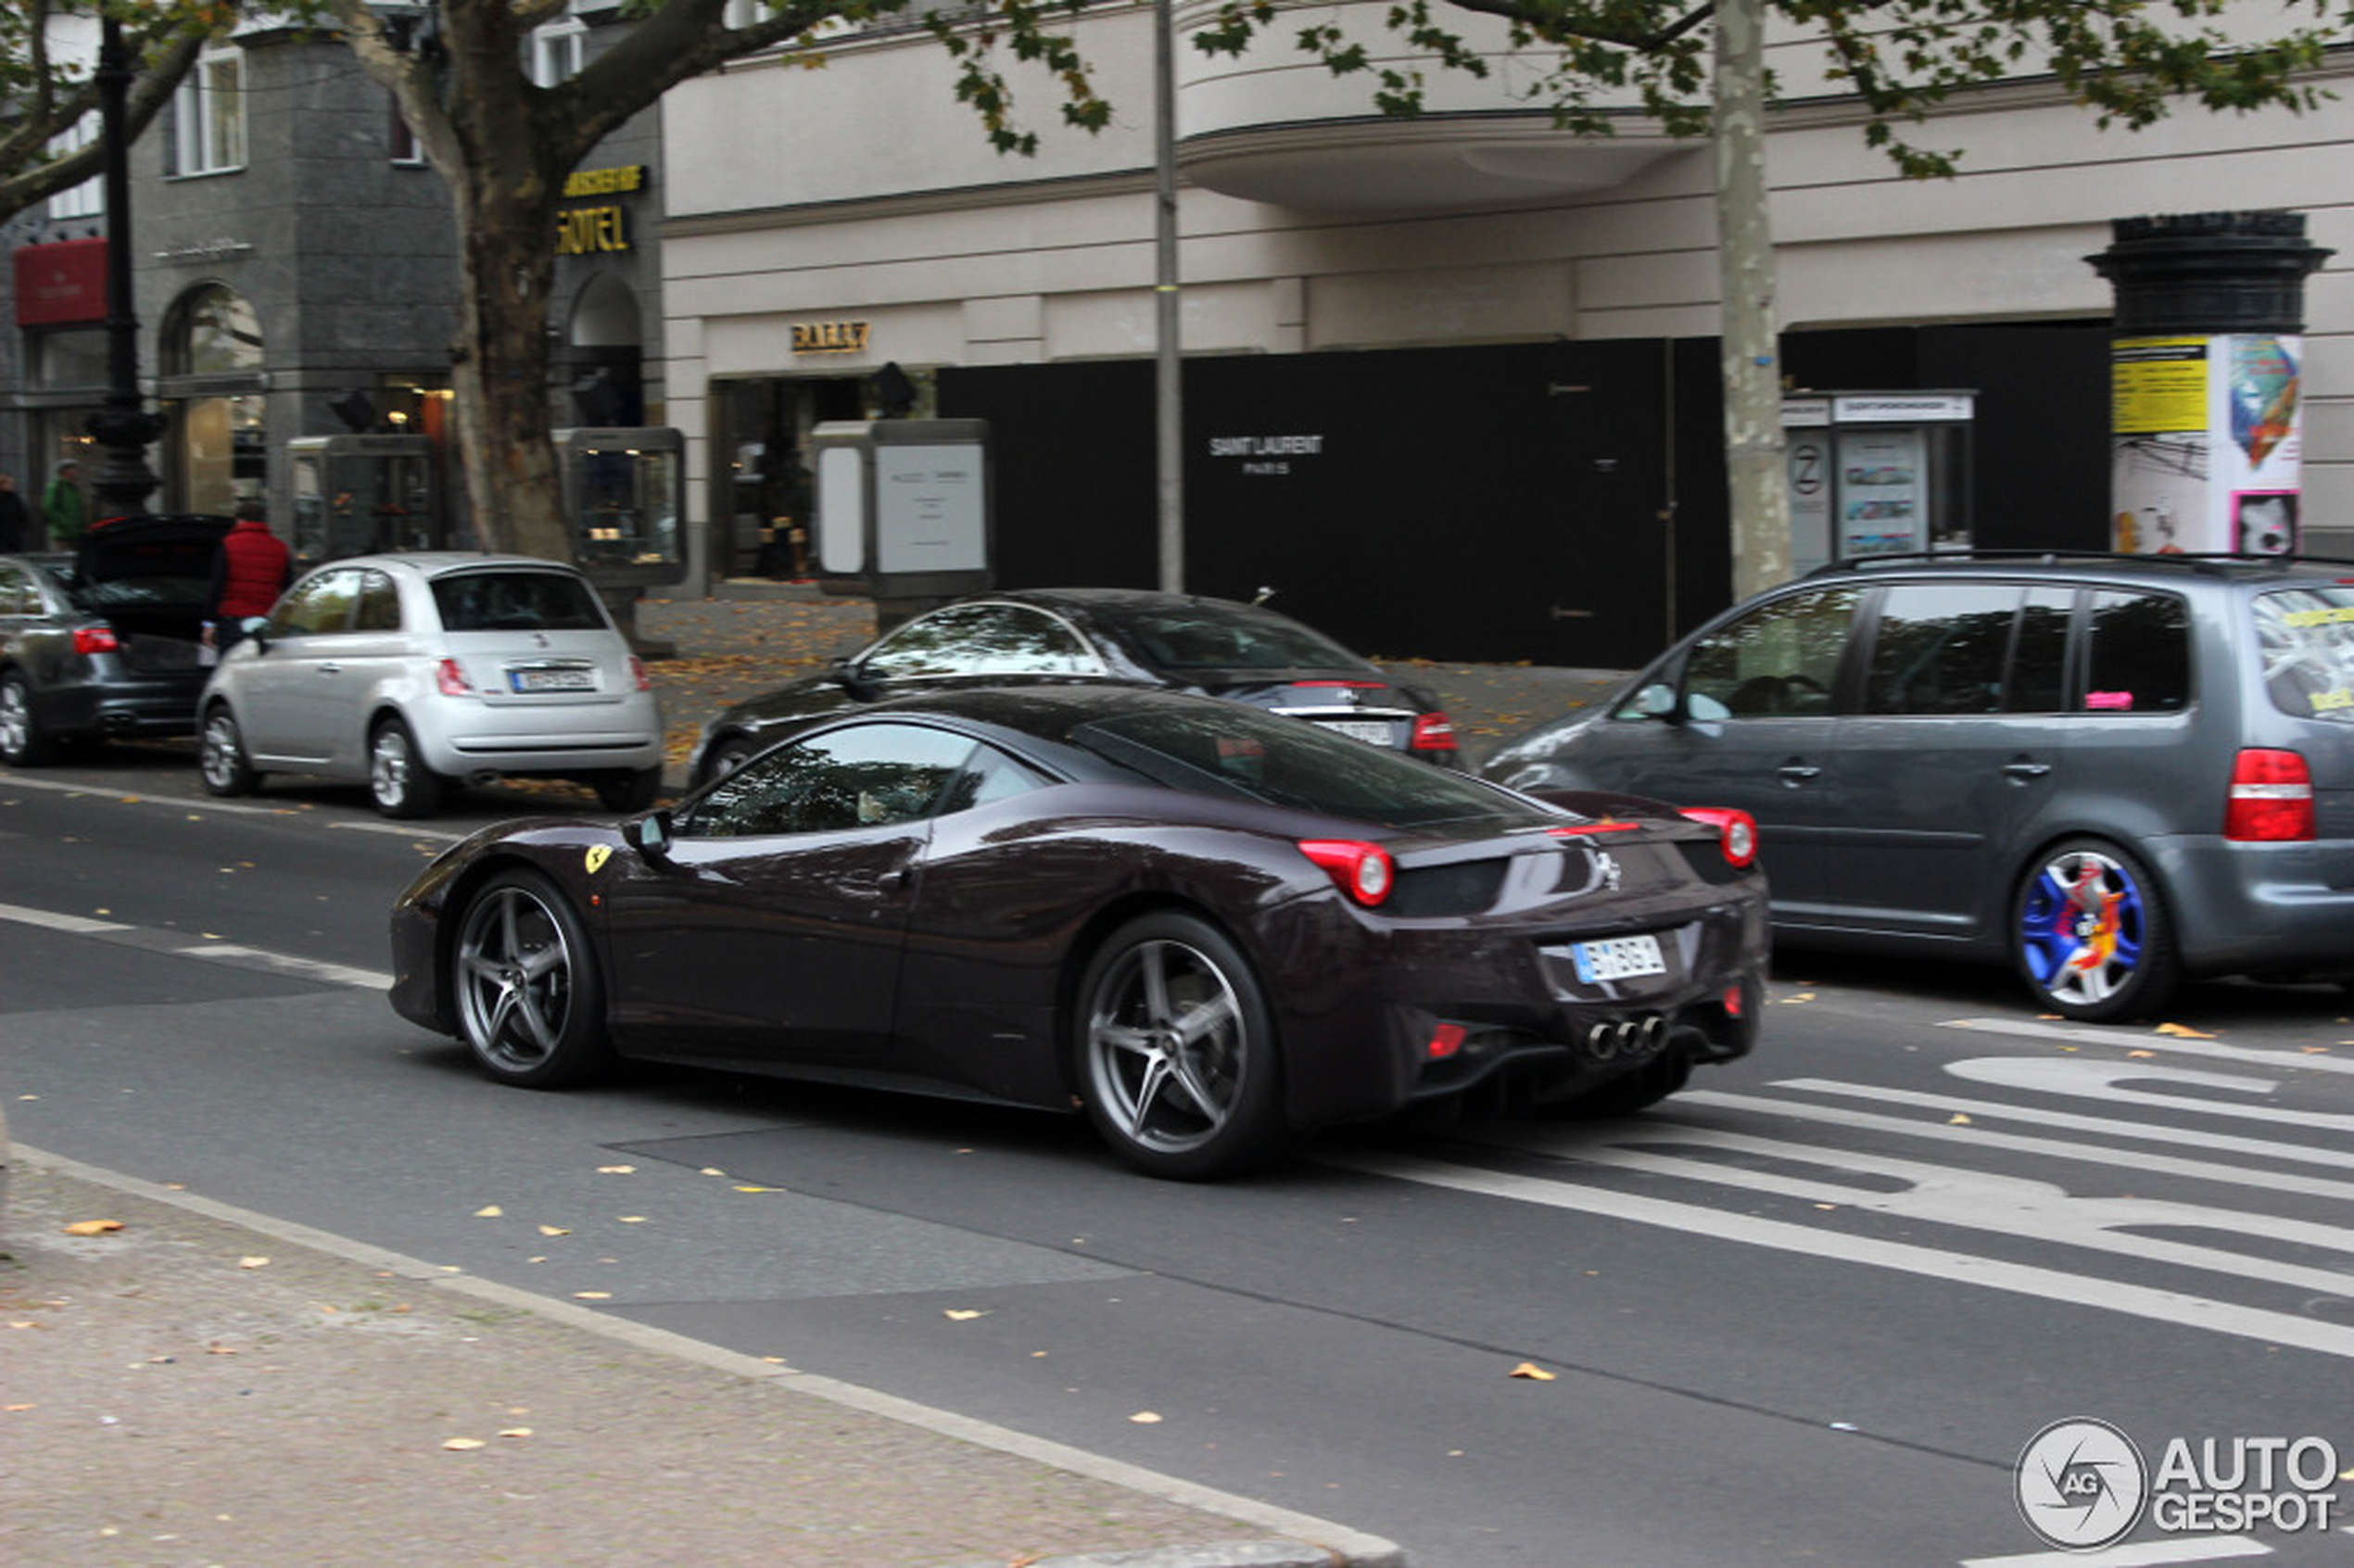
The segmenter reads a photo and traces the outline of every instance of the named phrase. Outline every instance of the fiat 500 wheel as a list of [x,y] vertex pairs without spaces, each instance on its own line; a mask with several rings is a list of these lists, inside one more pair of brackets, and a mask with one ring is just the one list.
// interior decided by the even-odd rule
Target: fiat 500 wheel
[[2109,1021],[2148,1013],[2168,1000],[2181,978],[2169,919],[2155,882],[2143,864],[2128,851],[2098,840],[2078,840],[2062,843],[2041,857],[2021,884],[2013,905],[2012,941],[2019,969],[2039,1000],[2056,1013],[2083,1021]]
[[1120,929],[1093,957],[1080,986],[1078,1019],[1085,1107],[1100,1134],[1125,1161],[1146,1173],[1182,1180],[1232,1175],[1267,1162],[1283,1147],[1280,1070],[1272,1016],[1247,958],[1221,932],[1197,917],[1168,912],[1140,918]]
[[462,1036],[479,1065],[493,1078],[520,1087],[552,1088],[584,1081],[603,1070],[612,1058],[601,1015],[601,989],[587,932],[564,896],[537,873],[517,870],[501,874],[487,883],[466,906],[452,955],[454,998]]
[[425,766],[409,727],[399,719],[387,719],[375,729],[370,740],[370,790],[379,812],[390,818],[415,818],[431,815],[438,806],[443,789],[441,780]]

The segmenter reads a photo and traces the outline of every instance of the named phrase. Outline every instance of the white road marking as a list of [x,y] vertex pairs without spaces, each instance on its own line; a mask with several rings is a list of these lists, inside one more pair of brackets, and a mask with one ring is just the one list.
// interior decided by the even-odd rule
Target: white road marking
[[1963,1018],[1944,1021],[1940,1027],[2127,1049],[2170,1053],[2277,1069],[2291,1069],[2339,1074],[2354,1074],[2354,1060],[2329,1055],[2231,1045],[2221,1042],[2107,1028],[1996,1018]]
[[[1752,1095],[1708,1091],[1686,1091],[1674,1097],[1673,1108],[1711,1107],[1862,1131],[1890,1132],[1910,1137],[2078,1162],[2118,1166],[2134,1170],[2354,1201],[2354,1182],[2277,1171],[1998,1131],[1971,1122],[1959,1125]],[[1959,1102],[1924,1094],[1919,1101],[1940,1111],[1976,1118],[2042,1119],[2036,1111],[1977,1101]],[[2327,1162],[2354,1166],[2354,1155],[2249,1140],[2229,1140],[2246,1153],[2286,1161],[2322,1154]],[[1829,1093],[1868,1093],[1867,1086],[1824,1083],[1817,1081],[1785,1081],[1779,1087],[1808,1087]],[[2148,1131],[2113,1119],[2070,1118],[2130,1136]],[[2206,1135],[2183,1132],[2178,1140],[2214,1150],[2217,1141]],[[1678,1126],[1671,1111],[1664,1119]]]
[[1846,1234],[1834,1230],[1716,1210],[1708,1207],[1584,1186],[1572,1182],[1401,1157],[1350,1156],[1335,1152],[1320,1157],[1325,1164],[1434,1187],[1579,1212],[1691,1234],[2006,1292],[2339,1357],[2354,1357],[2354,1328],[2177,1292],[1943,1249]]
[[1945,1070],[1956,1077],[2031,1092],[2095,1098],[2105,1104],[2144,1106],[2172,1111],[2354,1132],[2354,1114],[2292,1110],[2275,1106],[2169,1094],[2146,1094],[2119,1086],[2132,1079],[2170,1082],[2249,1094],[2270,1094],[2277,1085],[2271,1080],[2133,1062],[2110,1062],[2077,1057],[2057,1058],[1994,1057],[1947,1063]]
[[2150,1568],[2271,1555],[2272,1549],[2247,1536],[2234,1536],[2165,1539],[2128,1544],[2094,1551],[2063,1550],[1963,1560],[1958,1568]]
[[261,816],[298,817],[312,815],[313,820],[332,830],[373,832],[455,843],[468,835],[466,831],[390,821],[317,816],[297,806],[235,801],[212,796],[183,797],[63,781],[28,778],[19,774],[0,772],[6,788],[22,788],[109,799],[119,803],[163,806],[184,811]]
[[[2185,1144],[2218,1154],[2236,1154],[2354,1170],[2354,1151],[2285,1144],[2211,1132],[2164,1126],[1923,1092],[1814,1079],[1779,1080],[1773,1087],[1821,1094],[1832,1094],[1993,1119],[1996,1119],[2144,1142]],[[1678,1095],[1674,1103],[1705,1103],[1713,1094],[1703,1091]],[[2192,1102],[2170,1098],[2167,1105],[2175,1108],[2199,1108]],[[1766,1102],[1787,1110],[1782,1101]]]
[[395,980],[391,974],[231,943],[215,942],[191,942],[180,933],[0,903],[0,919],[75,934],[116,938],[130,934],[142,938],[131,945],[169,955],[199,959],[361,989],[387,991]]

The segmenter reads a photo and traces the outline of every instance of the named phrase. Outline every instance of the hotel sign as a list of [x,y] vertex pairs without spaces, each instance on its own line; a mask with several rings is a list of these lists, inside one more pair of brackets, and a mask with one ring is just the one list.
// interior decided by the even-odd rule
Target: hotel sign
[[[560,209],[557,219],[556,252],[560,257],[625,252],[632,248],[626,209],[615,202]],[[567,177],[561,197],[564,200],[634,194],[643,189],[647,170],[642,164],[575,171]]]

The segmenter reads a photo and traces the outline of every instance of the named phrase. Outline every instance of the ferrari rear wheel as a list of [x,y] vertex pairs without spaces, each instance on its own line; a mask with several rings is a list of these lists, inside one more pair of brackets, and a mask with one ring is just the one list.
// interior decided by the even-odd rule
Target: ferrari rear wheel
[[1116,931],[1090,960],[1079,991],[1078,1029],[1085,1108],[1096,1129],[1122,1159],[1145,1173],[1176,1180],[1230,1176],[1263,1164],[1279,1153],[1284,1142],[1279,1060],[1272,1016],[1251,966],[1233,942],[1205,920],[1183,913],[1165,912],[1137,918]]
[[602,1072],[613,1057],[601,1019],[601,988],[588,933],[564,896],[537,872],[518,869],[500,873],[486,884],[466,905],[452,957],[456,1008],[462,1037],[480,1066],[494,1079],[522,1087],[554,1088],[584,1081]]

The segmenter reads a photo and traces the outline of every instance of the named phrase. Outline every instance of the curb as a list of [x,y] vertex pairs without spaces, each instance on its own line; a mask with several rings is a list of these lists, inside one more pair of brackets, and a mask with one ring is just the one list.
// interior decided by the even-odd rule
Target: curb
[[392,1276],[412,1286],[442,1290],[766,1386],[812,1397],[949,1438],[1268,1531],[1268,1538],[1038,1559],[1030,1568],[1408,1568],[1404,1550],[1395,1543],[1335,1523],[1201,1486],[973,1418],[741,1354],[682,1335],[462,1272],[367,1244],[19,1144],[13,1149],[14,1161],[248,1231]]

